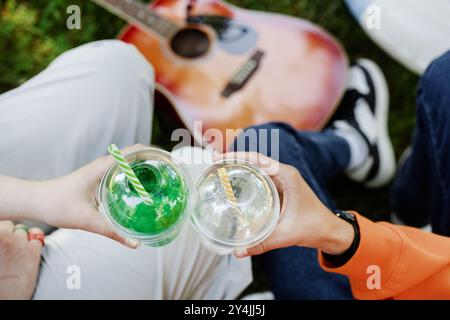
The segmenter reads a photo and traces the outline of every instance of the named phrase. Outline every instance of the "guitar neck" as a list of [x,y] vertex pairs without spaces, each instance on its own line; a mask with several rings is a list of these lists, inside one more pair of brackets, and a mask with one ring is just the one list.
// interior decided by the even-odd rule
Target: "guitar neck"
[[144,4],[139,1],[131,0],[91,0],[94,2],[103,7],[112,13],[132,24],[136,24],[143,28],[144,30],[152,32],[165,39],[169,39],[180,30],[180,26],[159,15],[150,9]]

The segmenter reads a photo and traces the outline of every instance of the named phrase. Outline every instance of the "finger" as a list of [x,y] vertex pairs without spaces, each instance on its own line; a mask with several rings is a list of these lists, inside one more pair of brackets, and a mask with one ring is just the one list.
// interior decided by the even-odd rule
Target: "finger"
[[229,153],[214,156],[214,160],[217,161],[223,159],[234,159],[243,160],[255,165],[262,169],[270,176],[277,186],[277,189],[280,190],[278,187],[282,185],[284,190],[288,186],[297,181],[297,179],[304,180],[301,174],[295,167],[288,165],[282,164],[275,160],[265,156],[259,153],[251,152],[237,152],[233,153]]
[[114,231],[108,223],[99,215],[98,211],[93,210],[91,216],[95,218],[91,219],[89,224],[85,225],[83,229],[86,231],[96,233],[107,237],[119,243],[132,249],[136,249],[140,246],[140,242],[132,239],[128,239],[120,235]]
[[35,228],[30,228],[28,231],[29,233],[34,234],[45,235],[44,231],[42,229],[34,227]]
[[287,191],[289,186],[296,178],[300,176],[298,170],[291,166],[282,164],[275,160],[258,153],[252,152],[237,152],[233,153],[230,153],[218,155],[214,157],[215,162],[222,159],[238,159],[247,161],[262,168],[270,177],[279,193],[280,201],[282,205],[281,212],[284,212],[286,208],[286,201],[288,197]]
[[40,238],[31,238],[33,239],[29,240],[30,246],[36,250],[36,251],[41,252],[42,249],[45,245],[45,240]]
[[[100,180],[108,169],[115,163],[115,159],[110,155],[108,155],[95,160],[86,166],[84,169],[89,172],[89,176],[95,181]],[[142,149],[147,147],[138,143],[137,145],[130,146],[120,150],[125,156]]]
[[148,148],[149,147],[142,144],[136,144],[122,149],[121,148],[121,152],[125,155],[127,155],[134,152],[138,151],[142,149]]
[[270,251],[288,246],[286,240],[287,235],[288,231],[279,224],[278,225],[266,240],[253,247],[244,249],[237,250],[233,253],[235,253],[236,257],[241,258],[248,256],[253,256],[262,254]]
[[28,243],[29,247],[28,247],[35,256],[36,258],[39,257],[45,244],[44,240],[38,239],[32,239],[28,241]]
[[105,156],[95,160],[86,166],[87,167],[82,168],[83,172],[87,172],[89,174],[85,177],[88,177],[89,181],[98,181],[102,178],[105,173],[115,162],[113,157],[111,156]]
[[32,245],[37,246],[39,242],[39,244],[40,248],[41,247],[45,246],[45,235],[43,231],[41,229],[37,228],[33,228],[29,230],[28,235],[28,239]]
[[25,225],[21,224],[16,224],[14,227],[14,235],[18,240],[27,241],[28,239],[28,229]]
[[14,230],[14,224],[10,221],[0,221],[0,232],[12,233]]
[[266,241],[263,242],[251,248],[244,249],[240,249],[235,251],[235,256],[239,258],[242,258],[250,256],[254,256],[259,255],[271,250],[269,246],[268,248]]
[[37,233],[29,232],[28,235],[28,240],[33,247],[41,248],[45,246],[45,235],[42,233]]
[[105,236],[127,247],[131,249],[135,249],[139,248],[141,243],[139,241],[132,239],[128,239],[124,237],[121,236],[115,232],[112,232],[105,234]]
[[219,154],[214,156],[214,161],[225,160],[223,159],[234,160],[243,160],[255,165],[259,167],[265,171],[268,175],[272,176],[276,176],[279,172],[280,167],[280,163],[275,160],[265,156],[259,153],[253,152],[231,152],[233,153]]

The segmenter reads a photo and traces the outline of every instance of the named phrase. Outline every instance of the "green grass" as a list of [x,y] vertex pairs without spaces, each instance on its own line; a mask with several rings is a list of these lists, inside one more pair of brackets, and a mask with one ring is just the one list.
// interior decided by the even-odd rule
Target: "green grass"
[[[16,87],[45,68],[56,56],[69,49],[87,42],[102,39],[113,38],[125,23],[88,1],[72,0],[22,0],[0,0],[0,93]],[[390,131],[396,152],[398,157],[410,142],[415,120],[415,95],[418,78],[406,70],[373,44],[354,21],[342,1],[338,0],[233,0],[232,3],[250,9],[278,12],[308,19],[324,27],[336,36],[344,45],[352,61],[361,57],[372,59],[381,66],[387,77],[391,93]],[[386,219],[389,211],[389,188],[369,192],[358,186],[341,179],[332,183],[331,187],[340,207],[344,209],[355,209],[376,220]],[[78,4],[82,9],[82,30],[68,31],[65,26],[66,8],[72,4]],[[256,289],[264,287],[264,281],[257,281]],[[165,137],[164,132],[156,132],[158,138]]]

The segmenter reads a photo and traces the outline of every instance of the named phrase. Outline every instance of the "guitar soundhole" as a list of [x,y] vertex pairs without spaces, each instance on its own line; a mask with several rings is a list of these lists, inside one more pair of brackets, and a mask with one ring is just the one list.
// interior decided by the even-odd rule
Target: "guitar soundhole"
[[201,30],[193,28],[187,28],[181,30],[175,34],[170,43],[172,49],[174,53],[180,56],[185,58],[192,59],[198,58],[206,54],[210,46],[210,40],[207,34]]

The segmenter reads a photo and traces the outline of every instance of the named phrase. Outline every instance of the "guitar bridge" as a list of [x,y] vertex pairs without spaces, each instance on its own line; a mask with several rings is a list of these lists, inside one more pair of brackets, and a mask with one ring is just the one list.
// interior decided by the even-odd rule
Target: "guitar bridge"
[[259,67],[263,56],[264,56],[264,52],[258,49],[247,62],[234,74],[223,90],[221,94],[222,96],[227,98],[244,87],[245,85],[254,74]]

